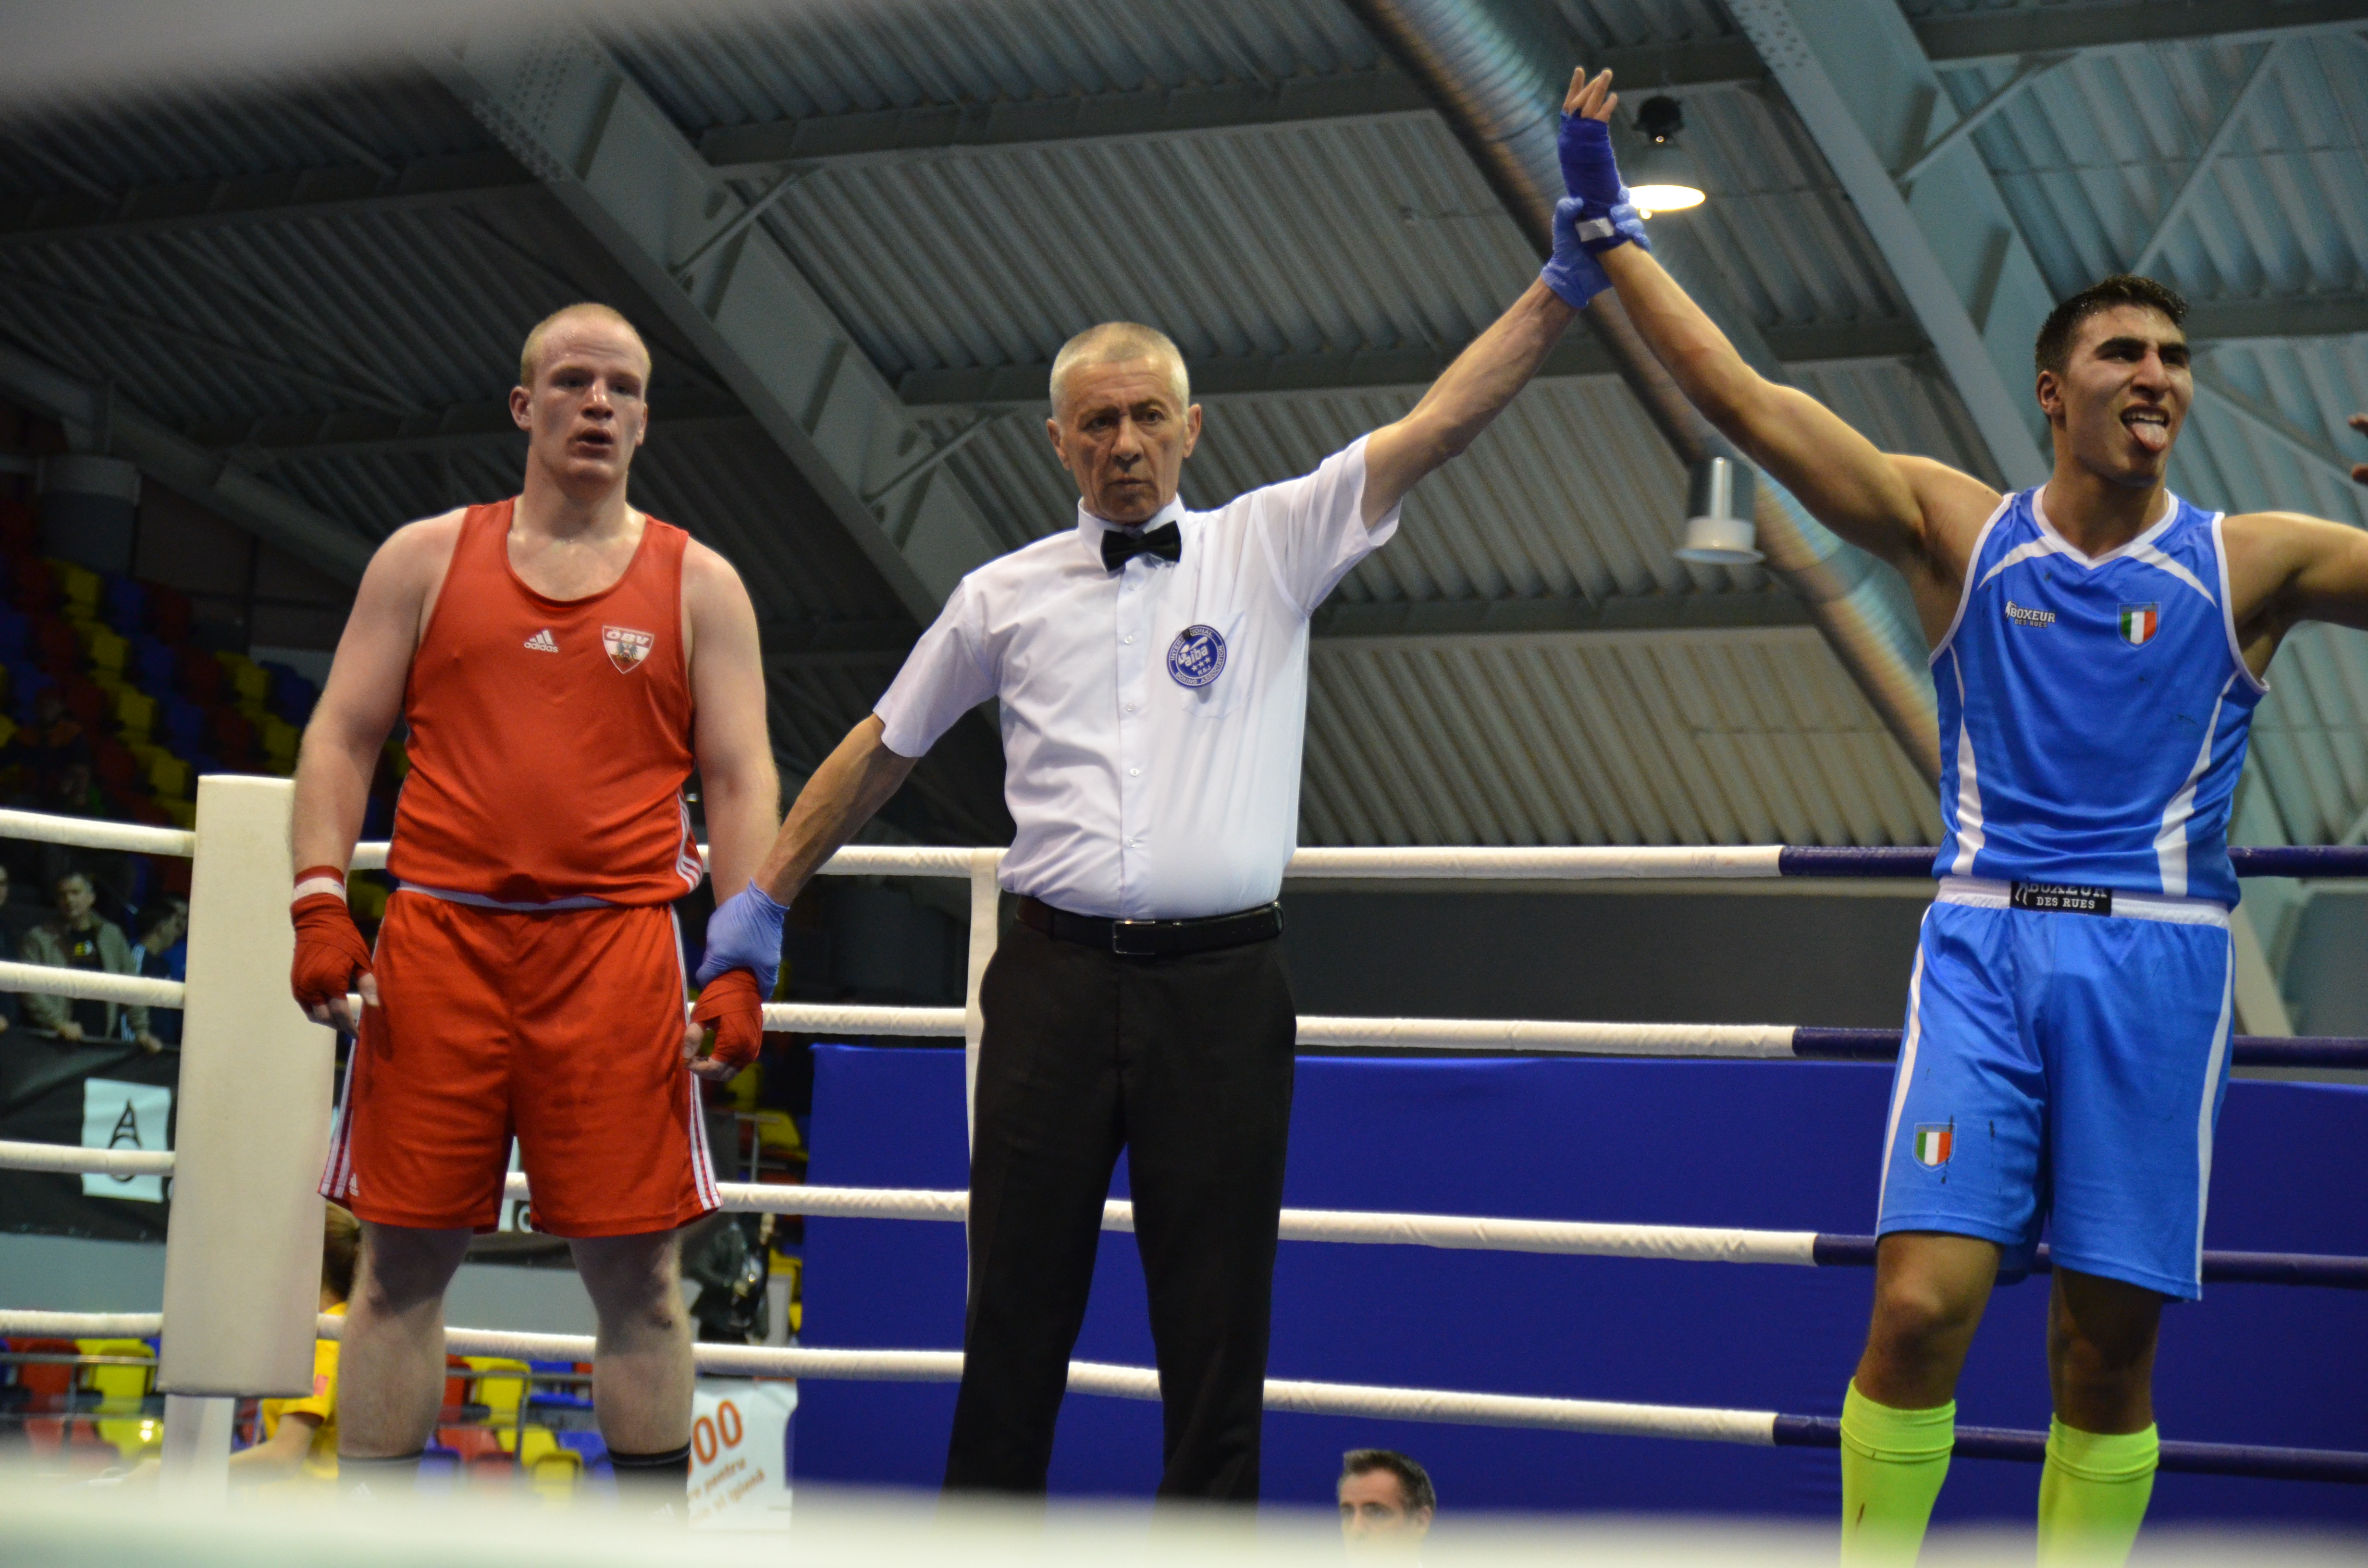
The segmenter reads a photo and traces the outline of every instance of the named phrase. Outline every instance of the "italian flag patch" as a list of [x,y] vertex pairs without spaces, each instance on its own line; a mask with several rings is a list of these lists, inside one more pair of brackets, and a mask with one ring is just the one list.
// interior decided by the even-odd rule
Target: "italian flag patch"
[[2122,640],[2133,646],[2144,645],[2155,635],[2159,624],[2159,603],[2119,606],[2119,633]]
[[1929,1168],[1938,1168],[1949,1161],[1952,1150],[1953,1137],[1953,1124],[1926,1124],[1917,1126],[1914,1132],[1913,1153],[1918,1164]]

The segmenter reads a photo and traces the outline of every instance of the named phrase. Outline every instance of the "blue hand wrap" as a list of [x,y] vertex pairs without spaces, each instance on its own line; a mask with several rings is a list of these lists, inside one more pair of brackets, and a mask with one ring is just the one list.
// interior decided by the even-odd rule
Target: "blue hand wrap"
[[787,905],[777,903],[752,882],[718,906],[707,925],[705,952],[695,981],[702,987],[716,976],[730,969],[747,969],[755,974],[759,996],[769,999],[776,984]]
[[1589,256],[1597,256],[1622,244],[1634,243],[1648,252],[1651,248],[1642,216],[1632,203],[1629,191],[1621,179],[1607,122],[1577,116],[1565,116],[1558,137],[1557,150],[1568,194],[1582,205],[1577,239]]
[[1564,115],[1557,138],[1557,151],[1568,196],[1607,210],[1625,195],[1611,144],[1608,122],[1581,116]]
[[1574,309],[1584,309],[1592,298],[1611,287],[1609,278],[1577,236],[1583,204],[1568,198],[1556,204],[1554,222],[1554,251],[1539,276],[1554,293]]

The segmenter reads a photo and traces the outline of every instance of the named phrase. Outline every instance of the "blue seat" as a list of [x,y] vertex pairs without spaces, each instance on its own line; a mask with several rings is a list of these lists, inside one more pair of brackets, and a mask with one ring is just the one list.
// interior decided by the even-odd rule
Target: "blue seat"
[[301,727],[308,721],[318,696],[318,690],[311,680],[283,664],[272,662],[263,665],[271,677],[266,706],[268,710],[287,722]]
[[141,584],[128,577],[111,574],[104,578],[99,616],[113,631],[129,637],[144,627],[147,610],[147,593]]
[[205,710],[184,699],[175,698],[165,703],[160,732],[164,744],[176,754],[186,757],[197,756],[204,749],[209,726]]
[[0,604],[0,661],[12,663],[28,659],[31,648],[32,628],[30,619],[12,606]]
[[179,654],[150,633],[142,632],[131,638],[126,675],[140,690],[162,702],[175,698],[180,665]]

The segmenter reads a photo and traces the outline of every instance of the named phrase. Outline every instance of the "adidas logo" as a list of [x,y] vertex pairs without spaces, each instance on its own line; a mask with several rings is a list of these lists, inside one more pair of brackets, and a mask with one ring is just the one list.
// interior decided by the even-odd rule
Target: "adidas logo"
[[553,652],[560,651],[555,640],[547,628],[538,631],[534,636],[526,641],[524,647],[532,651]]

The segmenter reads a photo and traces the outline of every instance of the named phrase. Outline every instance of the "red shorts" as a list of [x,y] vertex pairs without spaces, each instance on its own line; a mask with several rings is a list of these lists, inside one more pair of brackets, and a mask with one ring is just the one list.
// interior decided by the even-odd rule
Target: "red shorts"
[[429,1229],[490,1229],[496,1223],[513,1135],[529,1181],[536,1228],[572,1238],[668,1231],[719,1208],[694,1079],[683,1061],[686,990],[677,928],[666,905],[520,913],[486,909],[404,890],[390,900],[374,954],[381,1005],[366,1009],[320,1191],[371,1222]]

